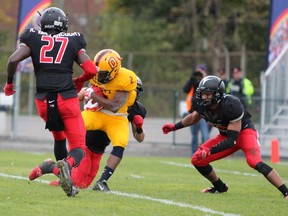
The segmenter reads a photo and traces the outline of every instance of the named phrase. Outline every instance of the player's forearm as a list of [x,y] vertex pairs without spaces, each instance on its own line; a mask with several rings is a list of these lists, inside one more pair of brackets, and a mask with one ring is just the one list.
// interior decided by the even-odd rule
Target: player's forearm
[[144,131],[141,132],[143,133],[138,134],[140,133],[134,132],[134,137],[139,143],[140,141],[140,143],[144,141],[145,135]]
[[140,128],[141,130],[135,128],[137,127],[133,127],[133,126],[132,124],[133,135],[136,140],[141,143],[142,142],[143,142],[145,137],[145,133],[143,129],[141,128]]
[[128,97],[128,92],[122,91],[118,91],[115,95],[113,99],[111,100],[102,97],[96,94],[95,93],[91,94],[91,98],[97,102],[106,109],[107,109],[115,113],[125,104]]
[[9,84],[13,83],[14,75],[15,74],[18,63],[14,64],[16,63],[8,62],[7,69],[7,83]]

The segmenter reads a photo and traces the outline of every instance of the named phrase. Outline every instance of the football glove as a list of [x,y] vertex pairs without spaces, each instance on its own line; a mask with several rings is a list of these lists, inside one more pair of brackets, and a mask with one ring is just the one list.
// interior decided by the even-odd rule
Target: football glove
[[164,124],[162,127],[163,134],[167,134],[172,131],[175,131],[176,130],[175,125],[176,124],[169,123],[168,124]]
[[142,128],[143,123],[143,119],[141,115],[136,115],[133,117],[133,121],[132,121],[136,126],[136,128]]
[[3,89],[6,96],[8,96],[13,95],[16,91],[14,89],[14,83],[13,82],[10,84],[8,84],[7,81]]
[[85,90],[84,96],[85,100],[90,100],[91,96],[93,92],[98,95],[104,98],[105,96],[102,91],[101,88],[94,86],[92,87],[90,87]]
[[195,157],[197,157],[197,159],[204,159],[208,156],[210,155],[210,149],[206,147],[200,146],[199,147],[199,148],[197,152],[195,153]]

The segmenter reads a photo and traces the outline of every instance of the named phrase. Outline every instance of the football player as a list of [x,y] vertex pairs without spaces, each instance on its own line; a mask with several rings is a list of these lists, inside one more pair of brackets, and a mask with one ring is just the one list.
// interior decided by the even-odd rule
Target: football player
[[207,76],[201,80],[195,96],[193,99],[193,106],[195,111],[188,115],[176,124],[164,124],[162,128],[164,134],[166,134],[194,124],[203,118],[210,124],[219,130],[219,134],[215,137],[210,139],[202,144],[197,151],[192,157],[191,162],[198,171],[201,174],[211,182],[213,186],[202,190],[205,193],[222,193],[228,191],[228,187],[217,175],[210,163],[228,156],[239,150],[244,152],[248,165],[259,172],[273,185],[281,192],[286,199],[288,199],[288,189],[276,171],[264,162],[261,157],[257,131],[256,131],[251,119],[251,115],[243,107],[239,99],[229,94],[224,94],[225,90],[225,84],[221,79],[215,76]]
[[91,84],[101,89],[103,93],[107,98],[102,97],[102,95],[98,95],[99,91],[94,91],[90,88],[84,93],[87,100],[92,99],[103,107],[99,112],[95,112],[87,110],[82,111],[82,115],[85,123],[86,130],[101,130],[106,132],[113,146],[113,148],[107,162],[101,177],[93,187],[94,190],[109,191],[109,188],[107,184],[108,179],[110,178],[121,161],[123,156],[124,151],[128,143],[129,135],[129,129],[127,115],[128,107],[134,103],[136,96],[135,90],[137,85],[137,77],[134,72],[125,68],[121,67],[121,61],[122,59],[116,51],[111,49],[105,49],[100,51],[95,55],[94,60],[95,65],[100,68],[97,75],[90,80]]
[[[46,122],[46,126],[52,133],[56,143],[67,138],[69,142],[69,149],[68,156],[63,160],[56,161],[59,169],[59,175],[62,188],[68,196],[75,196],[78,190],[74,187],[70,177],[70,172],[71,168],[77,166],[84,156],[85,140],[85,127],[81,113],[77,96],[77,89],[81,89],[85,81],[91,79],[97,72],[97,68],[85,51],[86,41],[83,35],[77,32],[71,33],[67,33],[68,27],[68,20],[65,14],[61,9],[54,7],[50,7],[43,12],[40,22],[41,26],[41,30],[37,30],[33,28],[26,30],[20,37],[20,47],[9,57],[7,68],[7,82],[3,90],[7,96],[15,93],[13,81],[17,66],[19,62],[29,57],[32,58],[36,80],[36,88],[35,101],[39,116]],[[84,70],[83,74],[77,78],[74,84],[72,79],[73,71],[72,69],[74,61]]]
[[[91,184],[98,172],[102,156],[106,148],[110,143],[110,141],[105,132],[100,130],[93,131],[86,131],[86,147],[85,156],[81,162],[78,167],[72,169],[72,180],[75,186],[81,188],[87,188]],[[137,86],[136,90],[137,94],[136,100],[132,106],[128,108],[128,119],[131,124],[132,130],[134,137],[138,142],[142,142],[145,138],[145,134],[142,128],[143,120],[146,115],[146,110],[144,106],[140,103],[140,98],[144,92],[142,82],[137,76]],[[49,173],[53,173],[58,177],[58,170],[53,160],[49,159],[43,162],[43,163],[36,167],[30,172],[29,179],[33,180],[45,174]],[[84,95],[85,88],[83,88],[84,91],[82,91],[78,94],[81,101],[83,99]],[[59,180],[50,182],[50,184],[55,186],[59,185]],[[92,107],[87,109],[92,110]]]

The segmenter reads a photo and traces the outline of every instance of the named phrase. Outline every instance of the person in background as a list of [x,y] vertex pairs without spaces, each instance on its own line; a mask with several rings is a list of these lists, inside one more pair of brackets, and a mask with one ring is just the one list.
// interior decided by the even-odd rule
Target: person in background
[[218,77],[222,80],[223,80],[224,84],[225,84],[225,88],[227,88],[229,81],[227,78],[227,76],[225,68],[221,68],[219,69],[218,69],[216,74],[217,74]]
[[194,111],[175,124],[168,123],[162,126],[162,130],[164,134],[189,126],[196,123],[202,118],[219,130],[219,134],[200,145],[198,151],[191,157],[191,162],[199,173],[214,185],[202,190],[203,193],[224,193],[228,191],[228,185],[219,178],[215,169],[210,165],[214,161],[220,160],[239,150],[243,150],[247,164],[252,168],[256,170],[260,173],[276,188],[281,192],[285,199],[288,199],[288,189],[284,182],[276,171],[262,160],[261,155],[258,134],[251,119],[250,113],[244,109],[239,99],[233,95],[225,94],[225,87],[223,82],[218,76],[206,76],[200,83],[196,95],[193,100]]
[[240,100],[244,107],[245,108],[252,104],[252,96],[254,93],[254,88],[252,83],[249,79],[245,77],[243,72],[240,67],[234,67],[233,70],[232,77],[233,75],[231,82],[230,80],[228,84],[226,87],[226,93],[228,93],[235,96],[240,99]]
[[[207,76],[207,69],[206,65],[202,64],[199,65],[198,64],[189,79],[186,83],[183,88],[183,92],[187,93],[186,102],[187,111],[186,115],[193,112],[192,99],[195,93],[201,79]],[[199,142],[198,139],[199,132],[201,132],[202,139],[202,143],[209,139],[209,134],[210,132],[209,127],[207,123],[204,119],[201,119],[197,124],[191,125],[190,129],[192,137],[191,142],[191,150],[192,156],[198,149]]]
[[[98,73],[97,69],[85,51],[87,43],[83,35],[77,32],[71,33],[67,33],[68,27],[68,20],[64,12],[60,9],[56,7],[50,7],[42,13],[40,22],[41,30],[37,30],[33,28],[26,30],[20,37],[20,46],[9,58],[7,68],[7,82],[4,88],[4,92],[8,96],[15,93],[13,81],[17,66],[19,62],[29,57],[32,58],[36,80],[36,87],[35,102],[39,116],[45,121],[47,129],[52,132],[55,142],[61,142],[67,138],[69,145],[69,151],[66,157],[62,160],[58,160],[56,164],[59,170],[59,175],[61,187],[68,196],[74,196],[79,192],[73,184],[71,180],[71,169],[79,164],[84,156],[85,142],[85,125],[81,113],[80,104],[76,93],[83,87],[84,83],[93,77]],[[72,80],[74,61],[84,70],[82,75]]]

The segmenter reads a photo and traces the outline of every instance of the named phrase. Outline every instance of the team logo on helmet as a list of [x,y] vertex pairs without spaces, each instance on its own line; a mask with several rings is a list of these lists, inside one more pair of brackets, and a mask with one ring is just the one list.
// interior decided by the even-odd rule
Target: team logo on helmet
[[113,57],[111,57],[108,61],[108,63],[112,69],[116,68],[118,65],[118,64],[117,60]]

